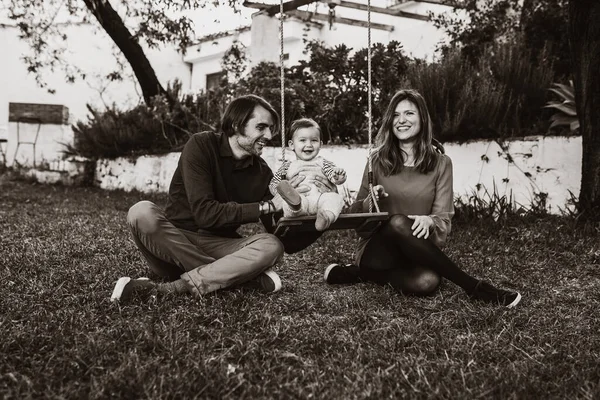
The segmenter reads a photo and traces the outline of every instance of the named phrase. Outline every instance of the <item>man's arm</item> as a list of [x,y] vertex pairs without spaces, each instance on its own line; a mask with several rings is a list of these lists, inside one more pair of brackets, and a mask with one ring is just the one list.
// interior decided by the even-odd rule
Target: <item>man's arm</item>
[[207,142],[194,136],[184,147],[181,157],[181,171],[189,205],[195,221],[198,227],[205,229],[223,228],[258,221],[260,213],[259,202],[242,204],[234,202],[223,203],[217,200],[213,184],[218,166],[218,162],[214,153]]

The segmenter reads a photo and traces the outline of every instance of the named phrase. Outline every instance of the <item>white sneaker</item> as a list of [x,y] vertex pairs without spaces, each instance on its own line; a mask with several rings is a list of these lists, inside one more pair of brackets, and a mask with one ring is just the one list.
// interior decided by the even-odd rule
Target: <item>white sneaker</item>
[[325,269],[324,274],[324,281],[327,282],[328,282],[328,278],[330,273],[332,269],[337,267],[341,265],[337,263],[332,263],[334,264],[331,264]]
[[130,277],[121,277],[116,283],[111,296],[111,302],[122,300],[126,300],[130,297],[134,290],[138,289],[147,290],[153,289],[157,285],[149,279],[144,277],[132,280]]
[[272,270],[273,269],[268,269],[255,278],[255,281],[258,285],[261,290],[265,292],[276,292],[280,290],[282,286],[281,280],[277,273]]

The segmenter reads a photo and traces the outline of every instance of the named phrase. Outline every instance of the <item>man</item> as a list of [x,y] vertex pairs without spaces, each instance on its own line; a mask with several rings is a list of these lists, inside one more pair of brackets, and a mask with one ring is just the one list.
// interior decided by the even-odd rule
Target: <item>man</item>
[[[248,95],[233,100],[226,109],[222,119],[220,133],[204,132],[193,135],[184,147],[170,185],[167,205],[164,211],[150,201],[141,201],[130,208],[128,215],[128,223],[137,246],[153,272],[172,281],[158,284],[145,278],[133,279],[124,276],[117,281],[111,297],[112,301],[127,299],[135,289],[155,289],[159,292],[189,293],[203,295],[223,288],[245,284],[270,292],[277,292],[281,287],[280,277],[270,268],[283,257],[284,246],[278,238],[267,232],[243,238],[236,231],[242,224],[262,221],[268,231],[272,231],[271,214],[276,211],[268,187],[273,174],[266,163],[260,156],[264,147],[278,132],[279,116],[269,103],[258,96]],[[299,239],[288,252],[298,251],[314,241],[319,235]],[[299,177],[291,183],[297,188],[303,177]],[[325,177],[322,184],[327,184]]]

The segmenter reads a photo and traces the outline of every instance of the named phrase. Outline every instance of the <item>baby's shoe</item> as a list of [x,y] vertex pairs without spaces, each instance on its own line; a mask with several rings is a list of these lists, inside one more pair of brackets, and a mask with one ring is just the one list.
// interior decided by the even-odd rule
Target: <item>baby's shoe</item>
[[283,200],[289,205],[292,210],[299,210],[301,207],[301,196],[293,186],[286,180],[282,180],[276,187],[277,191]]
[[316,216],[315,227],[316,231],[323,231],[329,228],[332,223],[336,220],[335,214],[333,212],[326,210],[319,210]]

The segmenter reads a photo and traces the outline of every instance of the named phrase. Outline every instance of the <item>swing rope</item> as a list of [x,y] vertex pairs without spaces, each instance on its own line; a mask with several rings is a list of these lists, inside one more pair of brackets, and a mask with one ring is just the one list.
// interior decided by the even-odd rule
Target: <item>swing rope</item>
[[[369,213],[372,213],[374,200],[373,185],[372,158],[372,71],[371,38],[371,0],[368,0],[367,7],[367,17],[368,39],[367,53],[368,97],[368,174],[369,196]],[[375,207],[379,213],[379,207],[375,201]]]
[[279,28],[280,38],[280,75],[281,109],[281,136],[282,154],[281,156],[282,162],[285,162],[285,144],[286,140],[285,125],[285,84],[284,86],[285,79],[284,56],[284,15],[283,0],[280,0],[280,24]]
[[[373,190],[372,150],[372,80],[372,65],[371,42],[371,0],[367,1],[367,28],[368,34],[367,57],[367,72],[368,94],[368,161],[369,213],[373,213],[373,205],[376,210],[379,214],[380,209],[375,198]],[[286,145],[285,122],[285,87],[284,83],[285,79],[284,54],[284,0],[280,0],[280,22],[279,26],[280,52],[279,58],[280,62],[280,81],[281,103],[281,144],[282,148],[281,159],[285,163],[285,149]]]

